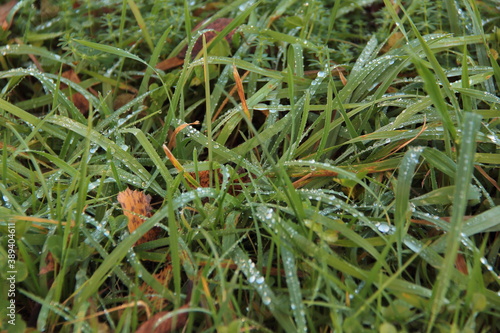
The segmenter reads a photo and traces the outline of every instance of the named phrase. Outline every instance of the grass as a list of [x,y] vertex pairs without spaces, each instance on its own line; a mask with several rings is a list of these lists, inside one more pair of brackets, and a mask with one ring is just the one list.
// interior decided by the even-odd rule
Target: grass
[[[0,261],[2,279],[8,282],[14,252],[16,325],[9,324],[10,283],[1,283],[0,311],[3,328],[13,331],[118,332],[149,331],[169,331],[175,328],[189,332],[499,332],[499,204],[500,126],[498,9],[493,1],[365,1],[361,3],[338,1],[181,2],[124,0],[111,2],[42,2],[39,9],[29,1],[21,1],[12,11],[13,26],[0,31],[0,144],[1,154]],[[131,234],[117,195],[129,188],[151,196],[152,213],[137,217],[144,222]],[[195,44],[203,32],[191,30],[206,17],[234,19],[213,40],[200,40],[199,53]],[[160,71],[156,65],[185,51],[184,65]],[[152,230],[159,231],[157,238],[135,245]],[[223,38],[236,28],[232,41]]]

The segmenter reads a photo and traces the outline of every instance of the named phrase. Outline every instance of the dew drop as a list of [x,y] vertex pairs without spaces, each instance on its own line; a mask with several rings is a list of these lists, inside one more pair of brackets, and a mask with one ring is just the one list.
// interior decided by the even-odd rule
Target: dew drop
[[378,230],[383,233],[388,233],[391,229],[389,225],[385,223],[381,223],[381,224],[377,226]]
[[326,77],[327,75],[327,73],[323,71],[319,71],[317,74],[317,77],[322,78]]

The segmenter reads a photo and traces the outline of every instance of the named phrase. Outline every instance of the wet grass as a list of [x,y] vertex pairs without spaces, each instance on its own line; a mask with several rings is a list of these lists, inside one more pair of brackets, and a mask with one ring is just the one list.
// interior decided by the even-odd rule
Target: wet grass
[[[499,332],[499,213],[500,117],[498,87],[500,83],[498,22],[499,10],[493,1],[415,1],[411,2],[365,1],[360,5],[344,1],[199,3],[129,2],[60,2],[55,6],[42,1],[40,9],[27,0],[15,6],[14,25],[0,32],[0,55],[1,243],[0,267],[3,280],[15,269],[16,326],[9,324],[10,283],[1,283],[0,313],[3,327],[23,331],[24,326],[51,332],[135,331],[145,322],[178,326],[188,332]],[[152,213],[133,234],[116,195],[129,187],[151,196]],[[193,28],[206,17],[234,19],[221,26],[209,26],[220,32],[214,39],[203,41]],[[151,229],[159,230],[157,239],[134,246]]]

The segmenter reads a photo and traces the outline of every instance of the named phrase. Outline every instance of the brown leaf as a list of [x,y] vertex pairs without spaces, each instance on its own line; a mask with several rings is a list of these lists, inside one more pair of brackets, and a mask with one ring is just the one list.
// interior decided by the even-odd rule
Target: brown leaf
[[197,125],[201,124],[200,123],[199,121],[194,121],[196,122],[182,124],[178,126],[170,136],[170,138],[168,146],[169,149],[173,149],[176,145],[176,137],[178,133],[188,126]]
[[156,68],[164,71],[167,70],[177,67],[183,64],[185,60],[179,57],[171,57],[160,62],[155,66]]
[[[188,317],[188,312],[181,313],[176,316],[167,319],[162,321],[162,318],[168,315],[171,311],[164,311],[156,314],[149,319],[145,322],[137,329],[136,333],[168,333],[181,328],[184,327]],[[189,304],[185,304],[176,311],[189,308]],[[176,319],[175,327],[172,327],[174,319]]]
[[3,30],[5,31],[9,29],[13,21],[12,17],[8,22],[7,18],[12,8],[17,4],[17,0],[12,0],[2,5],[0,5],[0,24]]
[[204,15],[205,15],[210,12],[215,12],[223,8],[226,4],[227,3],[221,2],[210,2],[208,3],[202,7],[193,10],[193,16],[198,17]]
[[468,271],[467,264],[465,258],[461,253],[457,254],[457,255],[455,263],[457,270],[466,275],[468,275]]
[[404,36],[401,32],[397,31],[399,32],[394,32],[388,39],[386,44],[382,47],[381,51],[382,53],[386,53],[390,50],[394,48],[397,48],[401,46],[403,41],[404,41]]
[[235,65],[233,65],[233,74],[235,81],[239,97],[242,104],[242,108],[244,113],[247,117],[250,121],[251,120],[251,116],[247,105],[246,100],[245,94],[242,81],[237,69]]
[[[89,109],[89,103],[88,101],[81,93],[77,92],[72,92],[70,96],[70,98],[75,106],[78,108],[81,113],[85,115],[88,113]],[[73,82],[78,84],[82,82],[79,78],[78,74],[72,69],[71,69],[67,71],[66,71],[61,74],[61,76]],[[65,84],[61,83],[61,88],[66,88]]]
[[[184,168],[168,148],[166,145],[163,145],[164,152],[175,167],[178,171],[184,173],[184,176],[188,183],[192,188],[207,187],[211,187],[215,182],[215,177],[218,177],[219,183],[220,185],[223,181],[223,177],[220,169],[212,170],[212,184],[210,184],[210,174],[209,170],[199,171],[197,174],[193,172],[185,172]],[[236,178],[230,186],[228,193],[232,195],[236,195],[236,193],[241,191],[242,189],[241,183],[246,183],[250,182],[250,177],[246,173],[246,172],[243,168],[237,169],[238,178]],[[253,174],[251,178],[256,178]]]
[[71,69],[62,73],[61,76],[75,83],[81,83],[81,81],[79,78],[78,74],[72,69]]
[[[207,25],[204,29],[210,29],[215,31],[209,31],[203,34],[205,37],[207,43],[217,36],[217,33],[222,31],[233,19],[227,18],[220,18],[215,20],[211,23]],[[184,59],[188,48],[186,45],[179,53],[177,56],[169,58],[160,62],[155,66],[156,68],[164,71],[170,69],[180,66],[184,63]],[[201,35],[193,46],[192,56],[196,56],[203,48],[203,39]],[[225,36],[225,38],[230,44],[235,31],[235,30],[235,29]],[[203,24],[206,21],[204,20],[197,25],[192,31],[194,32],[198,30]]]
[[124,93],[122,93],[117,96],[113,103],[113,109],[116,110],[117,110],[131,101],[136,97],[136,94]]
[[[210,31],[203,34],[205,37],[207,45],[212,39],[216,37],[218,32],[220,32],[228,25],[234,20],[230,18],[220,18],[215,20],[211,23],[204,27],[203,30],[208,29],[215,31]],[[192,56],[195,56],[202,50],[203,46],[202,36],[200,36],[193,46]],[[186,45],[182,50],[177,56],[179,58],[185,58],[188,47]],[[231,43],[235,30],[234,30],[224,37],[229,43]],[[193,32],[198,30],[206,22],[202,20],[193,30]]]
[[142,324],[136,332],[137,333],[168,333],[181,328],[185,326],[188,316],[188,312],[184,312],[183,309],[189,309],[192,292],[193,285],[192,281],[188,281],[187,288],[186,300],[184,305],[176,310],[176,312],[180,312],[169,318],[164,318],[172,312],[167,311],[159,312]]
[[[147,295],[151,302],[154,310],[160,310],[164,307],[164,303],[166,302],[164,298],[160,296],[156,296],[154,295],[158,293],[149,285],[144,282],[140,289]],[[165,286],[169,284],[172,277],[172,266],[168,265],[162,270],[158,273],[154,274],[153,277],[160,283]],[[148,296],[152,294],[153,296]]]
[[[246,171],[242,168],[237,170],[238,178],[234,179],[232,183],[229,187],[228,192],[229,194],[234,196],[241,192],[243,183],[249,183],[251,180],[249,176]],[[199,183],[201,187],[211,187],[210,182],[210,174],[208,170],[199,171],[197,177],[196,173],[192,172],[188,173],[195,179],[199,179]],[[215,183],[215,175],[218,179],[220,185],[223,181],[223,176],[220,169],[215,169],[217,170],[213,170],[213,177],[212,182]],[[255,179],[254,175],[251,176]],[[190,185],[195,188],[191,183]]]
[[[133,191],[128,188],[126,190],[119,193],[117,199],[122,207],[124,215],[128,217],[129,220],[128,225],[129,232],[131,233],[144,223],[144,218],[152,217],[150,203],[151,199],[151,195],[145,195],[144,192],[135,190]],[[160,229],[155,227],[150,230],[137,241],[135,245],[137,245],[157,239]]]
[[39,272],[39,275],[43,275],[48,273],[54,271],[55,267],[54,259],[51,252],[49,252],[45,259],[46,265],[47,266],[42,267]]

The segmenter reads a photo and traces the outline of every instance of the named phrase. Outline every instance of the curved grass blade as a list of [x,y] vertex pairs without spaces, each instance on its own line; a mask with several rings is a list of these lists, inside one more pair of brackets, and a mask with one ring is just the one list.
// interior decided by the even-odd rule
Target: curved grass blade
[[[84,137],[89,136],[90,141],[103,148],[104,150],[112,152],[113,156],[124,163],[133,173],[140,177],[145,184],[149,184],[152,178],[151,174],[132,156],[118,145],[93,129],[89,131],[88,127],[69,118],[55,115],[48,118],[47,121],[72,131]],[[165,190],[160,187],[156,182],[152,182],[151,186],[158,194],[163,195],[165,194]]]
[[396,201],[395,202],[395,224],[397,236],[396,238],[397,244],[398,263],[401,268],[402,265],[402,244],[408,225],[410,218],[409,200],[411,189],[411,185],[416,166],[419,161],[419,157],[423,149],[422,147],[413,148],[412,146],[404,156],[399,171],[395,194]]
[[[370,272],[363,269],[343,259],[337,254],[323,247],[316,244],[297,232],[289,222],[283,219],[279,219],[273,208],[267,208],[263,206],[258,206],[256,213],[256,217],[264,223],[278,235],[291,243],[302,253],[343,273],[358,279],[366,281],[370,279]],[[390,290],[419,295],[425,297],[430,297],[432,293],[430,289],[414,284],[402,279],[393,279],[386,288]],[[372,282],[378,285],[382,284],[391,277],[384,274],[380,274],[377,281]]]
[[295,262],[295,257],[292,251],[289,250],[286,245],[282,244],[281,248],[281,252],[285,273],[288,289],[291,307],[293,315],[295,319],[296,326],[297,332],[307,332],[305,313],[304,306],[302,300],[302,295],[300,283],[297,274],[297,268]]
[[[100,51],[114,55],[131,59],[142,63],[147,66],[150,65],[145,61],[139,57],[129,52],[119,48],[111,46],[88,41],[85,40],[73,39],[72,42]],[[156,72],[154,68],[152,69]]]
[[431,311],[429,324],[427,328],[427,332],[431,332],[435,321],[442,305],[445,301],[447,291],[449,287],[451,274],[455,260],[460,244],[460,239],[464,223],[464,215],[467,204],[467,196],[472,177],[476,142],[476,138],[481,120],[481,116],[468,112],[465,116],[463,124],[458,162],[456,173],[456,191],[454,197],[454,204],[452,208],[452,214],[449,231],[447,235],[447,239],[444,264],[441,267],[436,283],[433,289],[433,302]]
[[21,55],[19,54],[31,55],[29,54],[35,55],[58,62],[63,63],[72,67],[74,66],[70,61],[66,61],[65,59],[58,55],[48,51],[44,48],[37,47],[29,45],[9,45],[0,47],[0,55],[4,56],[7,55]]
[[37,127],[60,139],[66,139],[66,134],[58,128],[46,123],[46,121],[35,116],[4,100],[0,98],[0,109],[3,109],[8,112],[21,119],[25,122],[35,127]]
[[478,233],[489,231],[500,231],[500,220],[497,218],[500,214],[500,206],[497,206],[489,210],[473,217],[467,220],[463,226],[462,233],[467,236],[471,236]]
[[241,248],[237,247],[234,251],[233,256],[234,261],[244,274],[246,277],[248,282],[259,295],[261,297],[263,304],[267,306],[275,318],[286,332],[297,332],[296,328],[291,318],[280,309],[280,303],[274,293],[265,281],[264,277],[257,269],[254,263]]
[[141,145],[143,146],[144,150],[148,155],[159,170],[161,174],[164,178],[167,184],[171,184],[173,182],[173,178],[169,171],[166,167],[164,163],[146,136],[141,130],[137,129],[125,129],[120,132],[125,133],[130,133],[135,135]]

